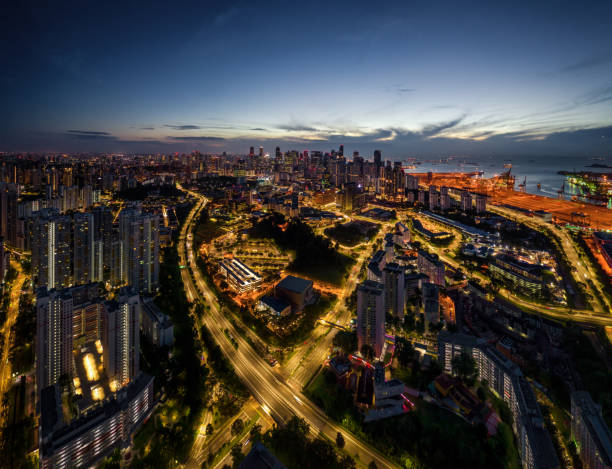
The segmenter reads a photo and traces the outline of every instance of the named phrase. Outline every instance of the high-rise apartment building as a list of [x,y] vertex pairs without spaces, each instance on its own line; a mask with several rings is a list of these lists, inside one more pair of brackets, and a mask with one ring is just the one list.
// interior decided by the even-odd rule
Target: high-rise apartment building
[[0,183],[0,234],[8,245],[16,246],[17,240],[18,207],[19,187],[18,185],[11,183]]
[[385,293],[385,312],[389,313],[398,318],[403,319],[404,315],[405,301],[405,288],[404,284],[405,272],[405,268],[396,263],[393,262],[387,263],[383,269],[383,282]]
[[37,388],[39,392],[46,387],[57,383],[62,375],[72,376],[73,325],[73,298],[69,291],[48,291],[43,287],[37,294],[37,332],[36,336],[37,364]]
[[104,365],[111,382],[115,381],[120,387],[128,384],[130,380],[137,376],[139,372],[139,358],[141,301],[139,295],[133,290],[123,287],[117,299],[106,302],[104,307],[103,320],[102,342],[104,357]]
[[121,282],[129,285],[139,292],[153,292],[157,289],[159,280],[159,220],[156,214],[143,214],[139,206],[123,209],[119,217],[119,226],[121,242],[121,270],[120,274]]
[[486,202],[487,196],[483,194],[476,194],[476,212],[477,214],[481,214],[486,212]]
[[60,215],[56,209],[43,209],[33,218],[31,236],[32,266],[34,287],[45,287],[49,290],[67,288],[72,284],[72,270],[71,261],[72,253],[71,230],[71,220],[69,216]]
[[94,216],[90,213],[75,213],[73,220],[73,284],[82,284],[97,281],[101,281],[103,277],[98,277],[95,267],[94,234]]
[[470,192],[464,191],[461,194],[461,202],[460,200],[461,210],[464,212],[468,212],[472,210],[472,195]]
[[445,266],[436,254],[431,254],[423,250],[418,250],[417,267],[419,272],[425,274],[429,277],[430,282],[442,287],[445,287]]
[[440,189],[440,196],[439,201],[441,210],[446,210],[450,209],[451,203],[450,195],[449,192],[449,188],[446,186],[442,186]]
[[575,391],[571,393],[571,432],[572,440],[576,442],[576,448],[584,467],[594,469],[608,469],[612,467],[612,434],[606,424],[602,414],[602,408],[594,402],[590,395],[587,391]]
[[382,352],[384,342],[385,322],[385,301],[384,286],[378,282],[367,280],[358,286],[357,291],[357,335],[359,351],[364,345],[368,345],[373,348],[375,356],[379,357]]

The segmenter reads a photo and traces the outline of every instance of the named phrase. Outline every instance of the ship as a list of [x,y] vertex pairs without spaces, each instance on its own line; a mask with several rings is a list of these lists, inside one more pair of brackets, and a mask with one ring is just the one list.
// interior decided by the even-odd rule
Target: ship
[[576,193],[575,195],[578,200],[588,203],[601,206],[605,206],[610,209],[612,208],[612,172],[600,172],[584,171],[580,172],[574,171],[559,171],[558,174],[565,176],[565,179]]

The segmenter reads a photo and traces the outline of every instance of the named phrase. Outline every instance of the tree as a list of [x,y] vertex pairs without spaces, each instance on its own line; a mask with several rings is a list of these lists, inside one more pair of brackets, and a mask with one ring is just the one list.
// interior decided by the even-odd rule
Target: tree
[[375,461],[371,461],[368,465],[368,469],[378,469],[376,464]]
[[336,444],[340,449],[344,448],[345,444],[345,441],[342,434],[339,432],[338,431],[336,438]]
[[415,352],[411,344],[406,340],[402,338],[398,338],[396,345],[396,354],[399,364],[403,367],[408,366],[412,361],[414,357]]
[[460,355],[455,356],[452,360],[451,364],[452,364],[453,373],[463,380],[465,382],[471,386],[474,382],[477,374],[477,370],[475,362],[473,358],[466,351],[462,351]]
[[242,447],[241,443],[236,443],[231,449],[232,462],[234,468],[237,468],[244,458],[244,456],[241,451]]
[[262,428],[260,424],[254,424],[249,433],[250,439],[252,442],[261,441],[262,435]]
[[208,436],[212,434],[214,430],[212,424],[208,423],[206,427],[206,435],[208,435]]
[[241,419],[237,418],[232,424],[231,428],[231,432],[232,436],[236,436],[240,434],[244,428],[244,423]]
[[367,360],[371,360],[374,356],[374,350],[371,345],[367,344],[363,344],[360,351],[363,357],[367,359]]

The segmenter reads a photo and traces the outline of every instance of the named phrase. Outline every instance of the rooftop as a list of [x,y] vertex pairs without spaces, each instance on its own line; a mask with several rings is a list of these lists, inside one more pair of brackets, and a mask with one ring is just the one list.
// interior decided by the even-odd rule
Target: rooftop
[[309,288],[313,286],[313,281],[304,279],[290,275],[288,275],[277,284],[277,287],[290,291],[298,293],[303,293]]

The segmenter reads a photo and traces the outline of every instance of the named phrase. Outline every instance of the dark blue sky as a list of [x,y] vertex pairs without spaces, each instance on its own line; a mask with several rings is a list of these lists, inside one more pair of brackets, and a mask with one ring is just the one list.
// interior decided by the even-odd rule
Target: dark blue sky
[[358,150],[367,155],[379,147],[387,157],[446,155],[612,155],[612,1],[556,2],[408,2],[395,2],[217,2],[153,2],[109,5],[98,2],[48,2],[47,6],[2,5],[0,93],[3,110],[0,125],[0,151],[247,151],[249,146],[328,150],[344,143],[347,151]]

